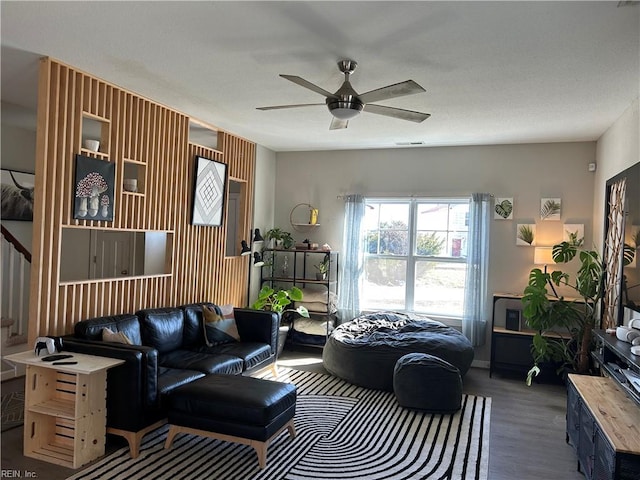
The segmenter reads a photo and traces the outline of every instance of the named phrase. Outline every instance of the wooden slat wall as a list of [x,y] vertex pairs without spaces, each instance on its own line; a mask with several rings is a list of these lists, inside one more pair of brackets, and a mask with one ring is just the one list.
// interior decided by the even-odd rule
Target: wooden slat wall
[[[29,333],[31,343],[39,335],[62,335],[72,332],[74,324],[81,319],[136,311],[140,309],[206,301],[244,306],[247,301],[248,257],[225,257],[225,227],[190,226],[195,154],[228,164],[228,175],[246,183],[247,195],[243,207],[245,222],[241,229],[249,241],[255,169],[255,143],[218,130],[219,151],[189,143],[189,117],[46,57],[40,67],[31,293]],[[165,275],[60,283],[60,244],[64,228],[93,228],[138,231],[167,231],[173,253],[167,263],[172,273]],[[79,153],[115,163],[114,222],[73,219],[73,204],[75,156]],[[83,116],[101,122],[103,129],[101,154],[81,150]],[[139,193],[125,192],[122,188],[125,163],[138,169]]]

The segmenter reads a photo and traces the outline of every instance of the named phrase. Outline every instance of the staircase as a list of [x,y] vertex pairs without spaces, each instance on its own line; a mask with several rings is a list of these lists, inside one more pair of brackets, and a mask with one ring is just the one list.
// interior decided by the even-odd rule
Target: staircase
[[1,368],[1,381],[24,374],[21,370],[4,360],[5,356],[31,349],[27,342],[27,336],[29,303],[31,256],[30,252],[2,225],[2,267],[0,271],[1,299],[0,332],[0,349],[2,357]]

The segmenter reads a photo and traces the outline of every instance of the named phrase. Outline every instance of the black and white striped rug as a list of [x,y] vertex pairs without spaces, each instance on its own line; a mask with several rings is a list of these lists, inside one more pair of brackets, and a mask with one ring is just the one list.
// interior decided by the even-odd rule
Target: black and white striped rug
[[167,427],[163,427],[145,436],[138,459],[131,459],[125,447],[68,479],[70,480],[106,479],[265,480],[367,479],[466,479],[487,480],[491,399],[465,394],[461,411],[453,415],[431,415],[404,409],[397,404],[394,394],[354,386],[333,376],[281,368],[278,381],[293,382],[299,388],[295,420],[297,436],[292,440],[286,431],[271,443],[268,450],[267,466],[263,471],[259,468],[256,454],[252,447],[187,434],[177,435],[171,450],[164,450]]
[[0,412],[1,420],[0,422],[1,426],[0,431],[3,432],[12,428],[18,427],[23,425],[24,417],[24,391],[19,391],[17,392],[11,392],[1,396],[1,414]]

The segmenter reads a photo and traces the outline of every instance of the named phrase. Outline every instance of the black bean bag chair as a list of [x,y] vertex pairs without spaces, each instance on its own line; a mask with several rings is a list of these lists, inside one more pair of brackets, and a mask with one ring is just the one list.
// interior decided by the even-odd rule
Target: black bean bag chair
[[444,360],[456,367],[463,378],[474,359],[474,349],[468,339],[458,330],[427,318],[395,312],[378,312],[371,314],[366,314],[337,327],[328,338],[323,351],[323,366],[328,372],[349,382],[363,387],[388,391],[393,391],[393,373],[396,361],[406,354],[415,352],[431,354]]

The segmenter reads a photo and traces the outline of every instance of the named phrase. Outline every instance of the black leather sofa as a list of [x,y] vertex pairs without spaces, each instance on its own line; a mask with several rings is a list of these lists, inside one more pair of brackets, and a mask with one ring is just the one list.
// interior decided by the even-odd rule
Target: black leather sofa
[[[203,305],[211,306],[220,314],[219,308],[213,304],[191,304],[178,307],[141,310],[135,313],[87,319],[75,324],[73,335],[65,336],[63,340],[64,351],[90,354],[125,360],[123,365],[110,369],[107,374],[107,433],[123,436],[129,443],[132,458],[137,458],[142,436],[166,422],[166,402],[162,398],[173,389],[209,374],[224,374],[237,375],[250,373],[269,366],[275,369],[279,320],[276,313],[247,309],[234,309],[234,316],[240,340],[211,345],[206,336],[202,310]],[[104,328],[125,334],[133,345],[101,341]]]

